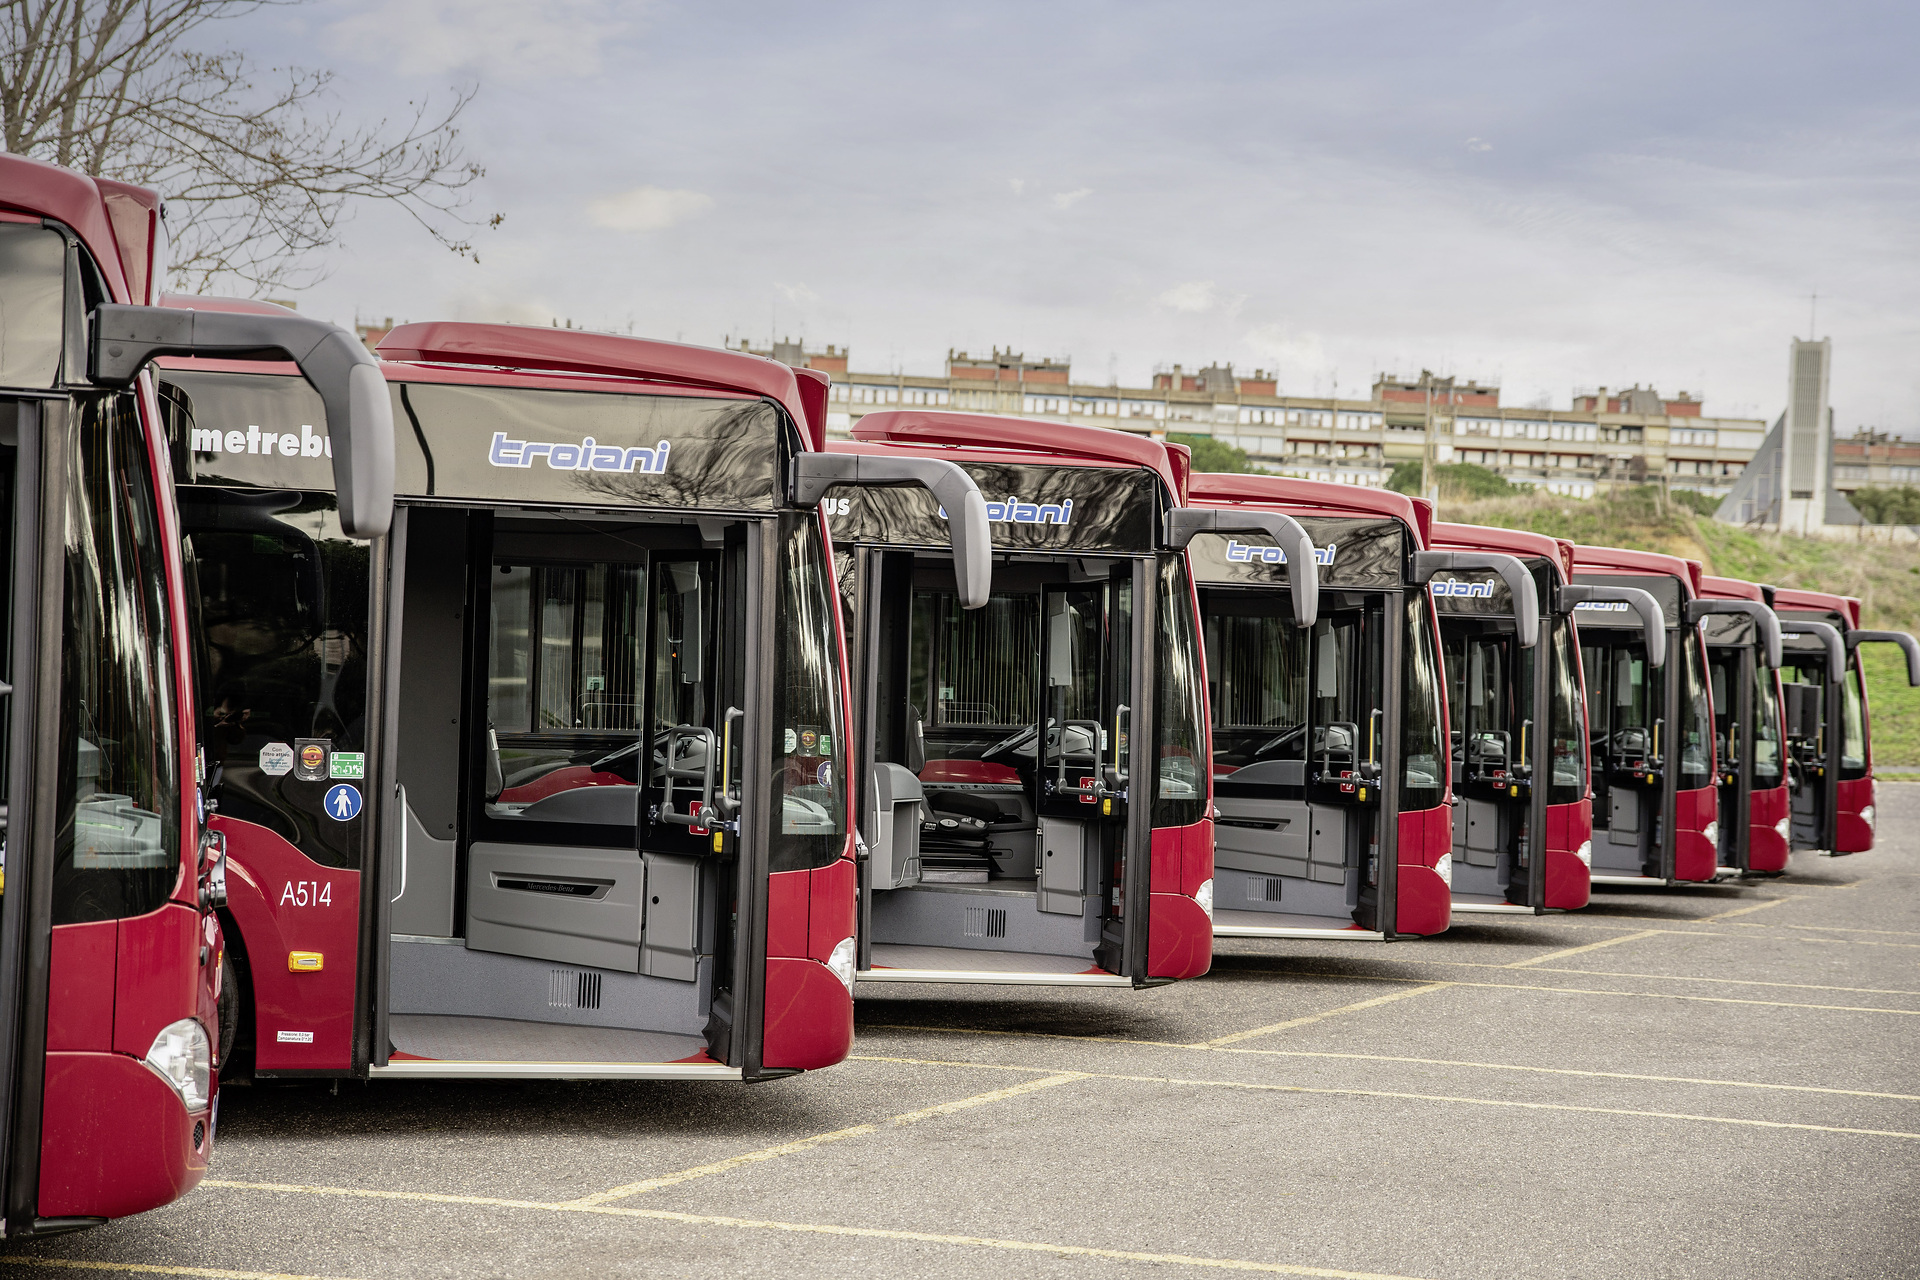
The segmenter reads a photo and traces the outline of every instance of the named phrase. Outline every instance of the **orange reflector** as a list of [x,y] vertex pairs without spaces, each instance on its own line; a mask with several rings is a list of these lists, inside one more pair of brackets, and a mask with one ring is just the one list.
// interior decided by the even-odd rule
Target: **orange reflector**
[[324,962],[323,953],[304,951],[291,951],[288,957],[288,968],[290,972],[317,972],[323,970]]

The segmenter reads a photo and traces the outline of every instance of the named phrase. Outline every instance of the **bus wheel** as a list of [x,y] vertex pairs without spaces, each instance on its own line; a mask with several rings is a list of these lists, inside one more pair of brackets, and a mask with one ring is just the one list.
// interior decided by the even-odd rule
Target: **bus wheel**
[[237,1046],[241,1043],[240,1032],[245,1010],[250,1001],[245,962],[230,946],[222,960],[220,994],[217,1005],[218,1027],[218,1069],[221,1080],[232,1080],[250,1074],[250,1052],[247,1063],[236,1063],[233,1058]]

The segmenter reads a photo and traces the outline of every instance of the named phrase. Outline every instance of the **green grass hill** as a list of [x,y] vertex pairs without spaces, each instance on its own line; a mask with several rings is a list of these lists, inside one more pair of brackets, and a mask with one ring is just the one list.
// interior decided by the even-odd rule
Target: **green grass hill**
[[[1442,497],[1438,514],[1444,520],[1530,530],[1589,544],[1658,551],[1701,560],[1709,573],[1776,585],[1826,591],[1861,598],[1865,627],[1920,632],[1920,546],[1761,534],[1715,522],[1695,509],[1690,495],[1666,496],[1650,485],[1586,502],[1536,493],[1495,498]],[[1904,658],[1893,646],[1875,645],[1864,649],[1876,766],[1920,766],[1920,690],[1907,687]]]

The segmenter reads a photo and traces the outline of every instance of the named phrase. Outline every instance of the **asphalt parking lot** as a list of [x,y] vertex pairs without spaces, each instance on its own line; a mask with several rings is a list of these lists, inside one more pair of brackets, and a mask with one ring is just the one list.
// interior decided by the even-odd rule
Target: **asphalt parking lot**
[[209,1183],[165,1210],[0,1254],[4,1275],[413,1276],[1121,1276],[1235,1271],[1289,1275],[1420,1277],[1880,1277],[1920,1275],[1920,784],[1881,784],[1879,849],[1841,860],[1797,856],[1790,876],[1761,884],[1660,892],[1599,891],[1588,911],[1563,917],[1460,917],[1446,939],[1390,946],[1225,942],[1209,978],[1147,992],[895,987],[861,990],[855,1058],[837,1069],[763,1086],[578,1083],[479,1085],[420,1083],[230,1090]]

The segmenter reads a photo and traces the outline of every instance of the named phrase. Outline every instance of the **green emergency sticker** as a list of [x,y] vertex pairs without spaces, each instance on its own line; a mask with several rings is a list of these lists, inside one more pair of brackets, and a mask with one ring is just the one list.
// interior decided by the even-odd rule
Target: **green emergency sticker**
[[363,779],[365,775],[365,753],[355,752],[333,751],[330,758],[330,777],[336,779]]

